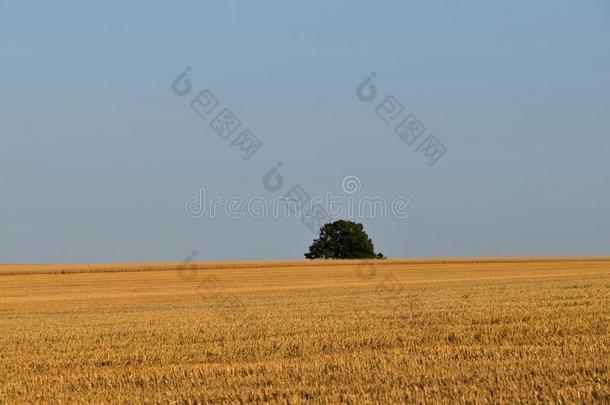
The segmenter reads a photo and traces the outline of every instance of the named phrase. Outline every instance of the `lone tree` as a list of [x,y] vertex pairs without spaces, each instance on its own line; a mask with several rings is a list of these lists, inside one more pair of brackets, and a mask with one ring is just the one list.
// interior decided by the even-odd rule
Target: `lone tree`
[[320,230],[319,238],[315,239],[313,243],[309,248],[309,252],[305,253],[305,258],[310,259],[352,259],[385,258],[381,253],[375,253],[373,243],[364,230],[362,224],[344,220],[339,220],[332,223],[325,224]]

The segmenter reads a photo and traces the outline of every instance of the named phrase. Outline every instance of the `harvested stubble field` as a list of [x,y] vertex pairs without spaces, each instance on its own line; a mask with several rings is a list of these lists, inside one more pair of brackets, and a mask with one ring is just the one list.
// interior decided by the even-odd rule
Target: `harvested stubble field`
[[350,402],[354,403],[437,402],[610,402],[610,260],[590,259],[480,260],[337,262],[282,262],[52,266],[0,266],[0,403],[29,402],[210,402]]

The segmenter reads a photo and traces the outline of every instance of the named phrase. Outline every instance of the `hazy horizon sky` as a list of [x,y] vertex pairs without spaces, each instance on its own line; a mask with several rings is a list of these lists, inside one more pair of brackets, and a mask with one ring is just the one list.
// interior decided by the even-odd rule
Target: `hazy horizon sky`
[[[0,263],[180,261],[196,250],[196,260],[225,260],[301,258],[315,235],[296,218],[271,219],[186,216],[185,202],[203,187],[211,197],[275,198],[262,184],[262,178],[276,163],[285,182],[281,194],[297,183],[310,194],[347,196],[340,186],[346,176],[358,176],[361,189],[351,197],[376,196],[388,200],[401,195],[411,200],[410,218],[360,218],[378,250],[390,257],[573,256],[610,255],[610,159],[610,2],[604,0],[532,2],[435,1],[429,2],[236,2],[56,2],[0,1],[1,118],[0,123]],[[213,116],[201,120],[189,104],[205,88],[218,98],[220,109],[229,108],[247,129],[262,141],[262,147],[246,162],[230,138],[224,141],[210,126]],[[431,168],[416,144],[408,145],[375,112],[377,105],[391,94],[405,107],[403,115],[412,114],[448,149]],[[188,66],[192,92],[183,98],[172,92],[172,81]],[[374,71],[375,101],[365,103],[356,96],[357,86]]]

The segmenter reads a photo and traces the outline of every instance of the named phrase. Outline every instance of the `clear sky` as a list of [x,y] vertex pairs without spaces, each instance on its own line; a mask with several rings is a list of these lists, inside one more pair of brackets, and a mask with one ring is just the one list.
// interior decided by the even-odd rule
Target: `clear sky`
[[[231,218],[223,213],[194,219],[185,214],[185,201],[204,187],[210,196],[273,197],[260,180],[280,160],[285,190],[298,183],[311,195],[333,194],[346,197],[340,185],[346,175],[358,176],[360,191],[351,196],[409,197],[410,218],[360,218],[377,248],[390,257],[610,255],[610,1],[444,1],[173,2],[0,1],[0,262],[178,261],[197,250],[197,260],[301,258],[315,235],[296,218]],[[210,116],[203,120],[189,107],[191,100],[206,88],[227,108],[264,144],[251,158],[244,162],[237,147],[213,132]],[[425,137],[433,133],[448,150],[436,164],[428,167],[425,155],[403,141],[375,112],[376,105],[391,94],[426,127]],[[189,65],[192,93],[181,98],[172,93],[171,81]],[[373,71],[377,100],[366,104],[356,96],[356,87]]]

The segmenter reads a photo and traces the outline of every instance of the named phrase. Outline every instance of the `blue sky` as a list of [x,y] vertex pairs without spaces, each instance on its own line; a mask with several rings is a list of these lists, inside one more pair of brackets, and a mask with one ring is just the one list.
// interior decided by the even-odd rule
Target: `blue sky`
[[[342,194],[341,181],[348,174],[361,180],[361,195],[408,196],[413,208],[411,218],[360,218],[379,250],[391,257],[607,255],[610,232],[610,58],[610,3],[606,0],[581,1],[497,2],[470,1],[392,2],[181,2],[107,2],[103,3],[0,1],[0,110],[0,262],[180,261],[195,249],[199,260],[300,258],[315,236],[296,218],[188,218],[184,201],[204,186],[208,193],[224,197],[273,196],[261,185],[262,176],[280,160],[287,187],[299,183],[310,195]],[[208,89],[264,143],[260,150],[247,161],[190,109],[189,101],[202,89]],[[401,140],[375,113],[377,103],[391,94],[446,146],[447,152],[433,167],[427,166],[425,156]],[[363,104],[356,96],[356,87],[373,71],[380,99]],[[193,94],[179,98],[171,91],[172,80],[189,65]]]

